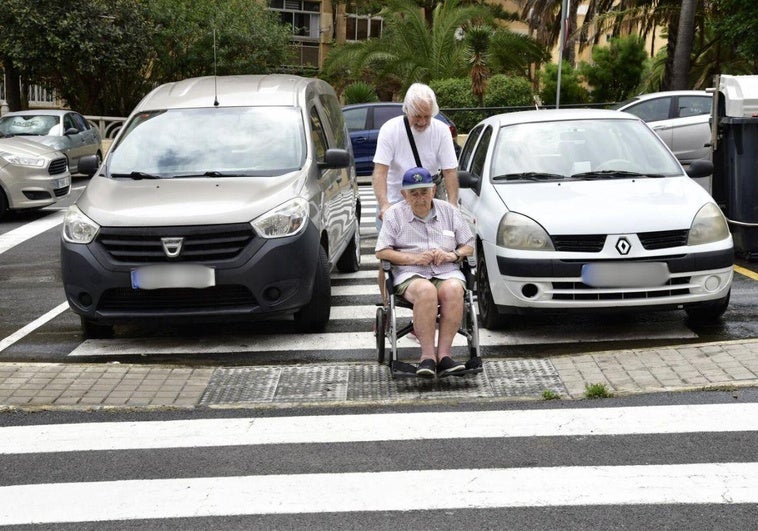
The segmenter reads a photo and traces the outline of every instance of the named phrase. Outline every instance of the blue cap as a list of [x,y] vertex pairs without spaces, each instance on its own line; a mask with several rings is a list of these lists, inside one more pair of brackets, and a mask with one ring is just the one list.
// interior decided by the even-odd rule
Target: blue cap
[[409,190],[407,189],[425,188],[434,186],[433,178],[431,174],[427,169],[420,167],[415,167],[406,171],[403,177],[402,184],[402,189]]

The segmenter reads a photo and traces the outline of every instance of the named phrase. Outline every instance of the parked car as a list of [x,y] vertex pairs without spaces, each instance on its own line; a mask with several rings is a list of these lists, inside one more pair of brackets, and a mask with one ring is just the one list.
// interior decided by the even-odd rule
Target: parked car
[[[402,114],[402,103],[382,102],[384,103],[368,103],[348,105],[342,108],[346,121],[355,158],[357,176],[370,176],[373,171],[373,158],[376,150],[378,133],[382,125],[390,119]],[[439,113],[434,117],[449,126],[457,155],[460,151],[460,147],[457,142],[457,129],[454,123],[444,113]]]
[[68,159],[69,168],[72,173],[79,173],[78,165],[81,157],[88,155],[95,155],[102,160],[101,137],[99,131],[88,122],[80,113],[68,110],[28,110],[5,113],[0,119],[0,135],[9,136],[22,136],[51,147],[64,153]]
[[633,114],[644,120],[659,135],[683,165],[688,165],[693,161],[708,158],[711,133],[710,124],[712,97],[707,91],[685,90],[660,92],[640,95],[617,105],[615,109]]
[[480,322],[490,329],[504,323],[506,315],[530,312],[621,309],[631,310],[684,309],[693,319],[719,319],[728,306],[733,273],[734,245],[725,218],[709,194],[689,178],[711,173],[713,166],[709,160],[694,161],[687,172],[654,133],[634,115],[610,110],[575,110],[520,111],[489,117],[472,128],[460,156],[461,210],[476,234],[477,280]]
[[0,217],[9,210],[17,210],[41,208],[53,204],[60,198],[69,194],[71,182],[71,176],[68,169],[66,157],[60,152],[48,147],[24,138],[0,138]]
[[360,266],[360,203],[348,134],[334,90],[325,81],[288,75],[200,77],[163,85],[153,90],[133,109],[98,171],[95,156],[82,158],[82,170],[95,174],[80,198],[67,212],[63,225],[61,258],[64,289],[72,310],[80,315],[83,333],[90,337],[111,335],[114,324],[131,319],[252,319],[294,314],[297,325],[304,330],[322,330],[329,320],[331,303],[330,272],[335,265],[340,271],[355,272]]

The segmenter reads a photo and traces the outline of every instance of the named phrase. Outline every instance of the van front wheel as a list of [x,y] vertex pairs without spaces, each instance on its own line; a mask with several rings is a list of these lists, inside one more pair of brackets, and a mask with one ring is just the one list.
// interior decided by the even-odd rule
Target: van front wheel
[[319,260],[315,275],[311,300],[308,304],[295,313],[294,317],[298,329],[304,332],[318,332],[324,330],[329,320],[331,305],[331,296],[330,271],[327,254],[323,247],[319,247]]

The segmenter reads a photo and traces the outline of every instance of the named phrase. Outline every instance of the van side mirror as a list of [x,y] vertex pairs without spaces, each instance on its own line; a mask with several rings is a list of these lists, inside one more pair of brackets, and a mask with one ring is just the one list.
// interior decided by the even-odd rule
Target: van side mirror
[[327,169],[344,168],[350,166],[351,162],[350,153],[344,149],[332,148],[327,150],[323,161],[319,161],[318,164],[319,169]]
[[96,173],[99,167],[99,159],[97,155],[88,155],[80,158],[78,165],[78,171],[86,176],[91,177]]

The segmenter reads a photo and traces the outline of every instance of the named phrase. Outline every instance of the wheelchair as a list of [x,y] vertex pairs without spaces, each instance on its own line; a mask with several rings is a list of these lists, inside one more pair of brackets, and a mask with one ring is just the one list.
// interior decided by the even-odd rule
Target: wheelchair
[[[393,377],[415,377],[416,366],[398,359],[398,340],[412,332],[414,327],[412,317],[403,324],[397,313],[398,308],[414,308],[410,302],[394,293],[393,278],[390,261],[382,260],[381,265],[385,273],[385,300],[376,312],[375,329],[377,357],[379,364],[387,363]],[[472,256],[461,261],[461,269],[465,278],[464,305],[462,321],[458,333],[467,339],[468,358],[465,370],[454,373],[457,377],[481,373],[483,368],[480,352],[478,324],[474,296],[474,285],[476,261]],[[389,353],[386,347],[389,340]],[[439,322],[439,313],[436,320]]]

